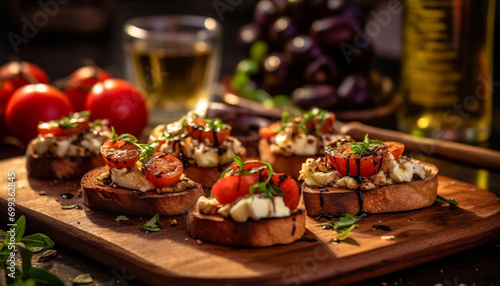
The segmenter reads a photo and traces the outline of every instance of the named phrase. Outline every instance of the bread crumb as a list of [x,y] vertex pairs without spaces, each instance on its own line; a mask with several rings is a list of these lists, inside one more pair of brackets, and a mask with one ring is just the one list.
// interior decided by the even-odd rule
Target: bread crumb
[[170,226],[176,226],[177,224],[177,220],[176,219],[172,219],[174,220],[170,221]]
[[190,238],[185,238],[185,241],[188,241],[189,239]]
[[440,207],[448,207],[451,205],[448,203],[444,203],[440,205],[442,206]]
[[381,239],[384,240],[394,240],[395,238],[395,236],[393,235],[389,235],[391,236],[381,236]]
[[41,196],[48,194],[44,191],[40,191],[39,194]]
[[200,239],[197,239],[196,242],[199,246],[200,245],[203,243]]

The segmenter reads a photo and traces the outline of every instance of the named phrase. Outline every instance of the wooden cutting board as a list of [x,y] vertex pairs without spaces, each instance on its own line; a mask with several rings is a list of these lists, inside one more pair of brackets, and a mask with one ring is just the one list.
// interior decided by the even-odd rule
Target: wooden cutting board
[[[426,209],[402,213],[371,215],[359,221],[346,240],[340,243],[331,243],[337,235],[336,231],[322,229],[314,218],[307,218],[306,239],[289,245],[258,249],[236,249],[205,243],[200,244],[186,235],[184,216],[162,217],[163,229],[156,233],[145,233],[140,230],[142,226],[150,217],[133,217],[124,222],[115,222],[116,215],[90,210],[82,204],[82,198],[77,196],[79,180],[61,182],[27,178],[24,157],[0,161],[0,214],[7,218],[7,173],[13,169],[16,173],[16,216],[26,215],[29,231],[46,233],[57,243],[81,253],[115,269],[124,269],[129,274],[146,283],[159,285],[172,284],[187,285],[201,283],[217,285],[228,284],[253,284],[268,285],[289,284],[296,285],[313,282],[334,282],[338,284],[352,283],[412,266],[470,248],[500,237],[500,199],[488,191],[469,184],[445,177],[440,177],[438,194],[445,198],[453,197],[461,204],[457,207],[443,207],[437,203]],[[62,210],[61,203],[79,203],[82,208]],[[387,225],[393,231],[372,230],[372,225]],[[66,192],[76,196],[68,201],[60,196]],[[382,240],[381,236],[393,235],[395,240]],[[173,218],[179,223],[175,226],[169,226]]]

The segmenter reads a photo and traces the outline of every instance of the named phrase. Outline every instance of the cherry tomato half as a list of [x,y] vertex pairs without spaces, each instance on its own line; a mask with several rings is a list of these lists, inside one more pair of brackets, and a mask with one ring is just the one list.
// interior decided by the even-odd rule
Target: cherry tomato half
[[281,173],[277,173],[272,175],[271,180],[272,183],[283,191],[282,197],[286,206],[291,210],[296,209],[299,203],[300,198],[300,194],[298,186],[295,180],[291,177],[285,174]]
[[384,141],[384,145],[388,147],[389,152],[394,156],[396,160],[398,160],[400,156],[401,156],[405,149],[405,145],[399,142],[389,141]]
[[[234,201],[238,198],[249,194],[250,186],[260,181],[259,180],[258,176],[245,174],[239,175],[232,175],[221,179],[214,184],[211,190],[212,195],[216,198],[219,203],[224,204],[230,203]],[[254,189],[254,193],[258,193],[258,189]]]
[[78,113],[70,117],[67,117],[38,124],[37,128],[40,135],[51,135],[55,137],[62,137],[66,136],[77,135],[90,128],[89,125],[89,119],[86,117],[80,117]]
[[175,184],[179,179],[184,169],[182,162],[177,158],[171,155],[165,153],[157,152],[149,159],[145,163],[145,173],[148,180],[154,184],[157,188],[169,187]]
[[281,122],[275,122],[268,126],[261,127],[259,130],[259,135],[263,138],[267,140],[269,140],[277,134],[278,134],[281,127]]
[[[265,165],[259,162],[255,161],[248,161],[244,163],[243,170],[248,172],[249,175],[254,175],[260,178],[261,182],[262,181],[266,180],[269,174],[269,171]],[[228,168],[233,170],[235,171],[239,169],[239,166],[234,162],[230,164]],[[226,177],[230,175],[230,173],[226,173]]]
[[7,127],[12,134],[24,142],[27,142],[38,135],[37,128],[40,121],[44,122],[57,119],[66,116],[73,111],[72,105],[66,95],[54,87],[44,84],[30,84],[17,89],[12,96],[7,104],[5,111],[5,118]]
[[330,145],[326,152],[327,161],[343,176],[349,175],[354,177],[358,176],[367,177],[377,173],[380,169],[388,151],[387,146],[380,146],[370,154],[364,155],[363,156],[355,154],[345,155],[351,152],[351,148],[347,142],[339,147]]
[[123,140],[116,140],[114,143],[111,139],[102,145],[100,151],[101,151],[101,155],[106,165],[110,168],[115,168],[119,169],[124,168],[130,169],[130,168],[134,167],[135,163],[139,160],[141,152],[139,148],[135,145],[131,143],[127,142]]
[[219,130],[215,130],[206,122],[204,118],[198,117],[193,120],[189,119],[187,121],[187,129],[189,134],[192,138],[197,140],[204,143],[207,139],[212,145],[220,145],[230,136],[232,127],[228,125],[224,128]]

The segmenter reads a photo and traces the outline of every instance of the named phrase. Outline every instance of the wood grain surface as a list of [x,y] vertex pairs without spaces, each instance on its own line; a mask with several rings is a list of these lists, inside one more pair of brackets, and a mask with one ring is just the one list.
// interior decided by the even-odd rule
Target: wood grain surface
[[[296,285],[317,282],[352,283],[412,266],[473,247],[500,237],[500,199],[488,191],[447,177],[440,177],[438,194],[444,198],[452,197],[459,202],[459,206],[443,207],[438,203],[424,209],[401,213],[371,215],[359,221],[348,237],[340,243],[331,243],[338,233],[333,230],[323,230],[314,218],[307,217],[305,241],[299,241],[292,244],[259,249],[238,249],[197,242],[186,235],[184,216],[162,217],[163,229],[155,233],[146,233],[141,230],[142,225],[151,217],[130,217],[130,221],[118,222],[114,220],[117,215],[91,210],[83,205],[82,198],[78,196],[79,180],[61,182],[27,177],[24,157],[0,161],[0,215],[7,217],[7,173],[12,170],[16,172],[16,215],[26,215],[28,229],[33,232],[41,232],[47,234],[57,243],[81,253],[115,269],[125,269],[127,273],[146,283],[154,285],[176,284],[189,285],[203,282],[210,285],[237,284],[251,284],[270,285],[289,284]],[[61,209],[61,203],[77,203],[82,207],[78,209]],[[393,231],[372,230],[372,225],[387,225]],[[62,193],[71,193],[76,196],[69,200],[61,198]],[[384,240],[380,237],[393,234],[395,240]],[[170,226],[170,222],[175,219],[178,225]]]

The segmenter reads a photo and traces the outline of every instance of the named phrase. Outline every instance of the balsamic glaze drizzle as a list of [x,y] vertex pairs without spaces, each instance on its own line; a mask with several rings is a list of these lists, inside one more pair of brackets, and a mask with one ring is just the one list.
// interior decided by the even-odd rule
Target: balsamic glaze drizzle
[[372,225],[372,229],[376,230],[377,229],[383,230],[386,231],[391,231],[391,228],[389,226],[381,225]]

